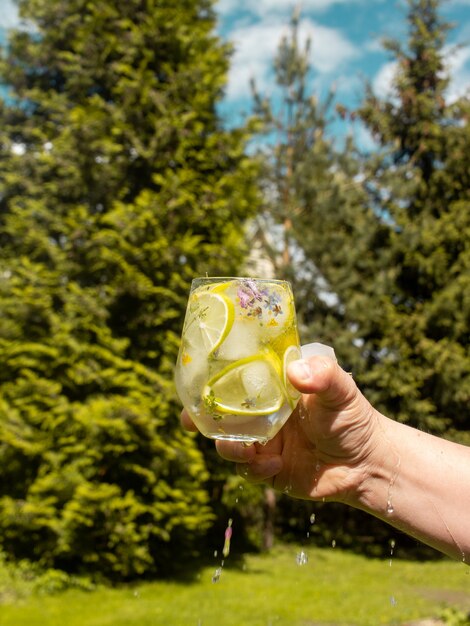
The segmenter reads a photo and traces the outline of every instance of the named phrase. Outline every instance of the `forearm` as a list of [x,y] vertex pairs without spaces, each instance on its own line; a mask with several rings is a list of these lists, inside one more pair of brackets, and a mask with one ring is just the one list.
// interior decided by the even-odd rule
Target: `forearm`
[[376,461],[371,464],[370,474],[365,482],[355,506],[371,513],[410,535],[456,559],[470,562],[470,448],[435,437],[378,415],[377,420],[380,443],[376,450]]

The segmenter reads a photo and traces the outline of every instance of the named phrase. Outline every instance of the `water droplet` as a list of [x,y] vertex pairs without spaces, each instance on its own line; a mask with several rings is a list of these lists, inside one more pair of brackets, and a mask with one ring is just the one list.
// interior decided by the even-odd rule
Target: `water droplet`
[[391,539],[390,542],[390,556],[389,565],[391,568],[392,564],[392,559],[394,552],[394,550],[396,545],[396,541],[393,539]]
[[222,574],[222,568],[220,567],[216,569],[212,577],[212,583],[214,583],[214,584],[219,582],[221,574]]
[[310,536],[310,532],[308,530],[306,534],[307,538],[311,537]]
[[394,510],[391,500],[388,500],[387,505],[387,514],[393,514]]
[[302,551],[298,553],[296,557],[296,561],[299,566],[303,566],[307,564],[308,562],[308,556],[302,549]]
[[333,539],[331,543],[332,548],[335,548],[336,546],[336,540]]
[[217,558],[218,554],[218,550],[214,550],[214,557]]
[[238,504],[239,500],[238,496],[235,501],[236,504]]
[[391,596],[390,600],[391,606],[396,606],[398,603],[394,596]]
[[299,418],[303,420],[307,416],[307,412],[305,407],[302,401],[298,403],[298,414]]
[[313,513],[310,517],[310,524],[314,524],[316,519],[316,515]]

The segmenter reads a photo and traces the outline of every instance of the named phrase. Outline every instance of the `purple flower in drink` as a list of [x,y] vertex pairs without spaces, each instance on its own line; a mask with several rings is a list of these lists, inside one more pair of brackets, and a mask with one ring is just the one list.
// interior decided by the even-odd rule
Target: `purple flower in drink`
[[259,301],[262,301],[264,295],[268,294],[266,290],[260,291],[255,281],[251,280],[247,280],[246,283],[247,288],[250,290],[253,295],[254,298]]
[[269,296],[266,302],[266,308],[270,311],[276,316],[282,313],[281,298],[278,294],[274,293]]
[[251,304],[253,299],[253,298],[252,294],[244,290],[242,286],[240,286],[237,291],[237,295],[240,301],[240,306],[245,309],[252,305]]
[[241,283],[237,291],[237,295],[239,299],[241,307],[245,309],[250,308],[257,302],[262,302],[264,297],[268,295],[267,290],[260,290],[257,285],[255,281],[251,280],[246,280]]

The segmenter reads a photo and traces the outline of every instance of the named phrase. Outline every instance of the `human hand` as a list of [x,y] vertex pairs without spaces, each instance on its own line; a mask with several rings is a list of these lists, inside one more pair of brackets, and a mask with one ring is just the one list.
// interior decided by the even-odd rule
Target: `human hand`
[[[378,446],[380,430],[376,427],[380,416],[360,392],[352,378],[332,358],[316,356],[289,364],[288,375],[291,383],[303,394],[298,406],[279,433],[265,445],[255,444],[247,446],[240,443],[220,440],[216,441],[216,447],[220,456],[237,464],[238,473],[250,482],[263,482],[292,496],[305,499],[323,499],[355,503],[365,485],[373,467],[374,452]],[[196,430],[187,413],[183,411],[181,419],[186,428]]]

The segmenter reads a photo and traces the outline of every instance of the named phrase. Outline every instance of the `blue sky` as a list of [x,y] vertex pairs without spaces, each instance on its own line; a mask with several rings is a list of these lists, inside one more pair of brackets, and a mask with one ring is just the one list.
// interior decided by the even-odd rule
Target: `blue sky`
[[[385,95],[390,88],[393,66],[390,56],[383,50],[380,42],[383,36],[406,39],[406,0],[302,0],[295,2],[288,0],[219,0],[216,4],[219,21],[218,30],[221,36],[232,42],[235,48],[222,112],[229,121],[237,122],[243,114],[250,112],[251,104],[249,81],[254,78],[260,90],[266,95],[273,92],[272,61],[281,37],[288,32],[290,18],[295,7],[301,7],[300,37],[304,40],[309,36],[312,43],[311,63],[312,67],[312,89],[320,97],[334,84],[337,101],[352,107],[359,103],[362,95],[364,77],[371,81],[378,95]],[[470,90],[470,0],[448,0],[442,3],[442,16],[456,25],[449,34],[449,53],[447,59],[452,78],[448,97],[453,98]],[[0,0],[0,32],[17,25],[18,17],[14,0]],[[452,45],[461,44],[460,50],[451,53]]]
[[[390,54],[384,50],[380,41],[385,37],[407,40],[406,4],[405,0],[303,0],[296,2],[285,0],[219,0],[217,7],[219,18],[219,32],[234,44],[235,48],[223,110],[227,117],[236,120],[240,113],[250,111],[250,78],[254,78],[260,90],[267,95],[273,92],[272,61],[281,37],[289,32],[289,22],[293,9],[298,6],[301,11],[300,36],[302,40],[311,39],[312,90],[321,98],[334,84],[335,100],[353,108],[359,104],[363,91],[365,77],[371,82],[376,93],[383,96],[389,93],[394,67]],[[449,99],[470,92],[470,0],[448,0],[442,4],[441,16],[455,25],[448,35],[447,63],[452,77],[449,94]],[[454,44],[460,44],[460,50],[453,51]],[[337,132],[345,131],[337,124]]]

